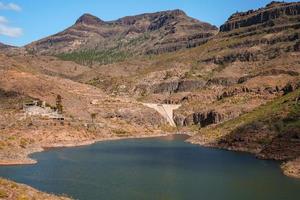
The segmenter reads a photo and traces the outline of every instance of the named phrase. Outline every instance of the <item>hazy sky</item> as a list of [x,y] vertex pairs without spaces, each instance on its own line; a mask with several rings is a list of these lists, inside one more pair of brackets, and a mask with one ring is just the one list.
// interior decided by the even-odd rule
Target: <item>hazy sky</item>
[[[203,21],[219,26],[232,14],[237,11],[246,11],[250,9],[256,9],[265,5],[272,0],[104,0],[17,0],[0,0],[0,42],[13,45],[21,46],[29,43],[33,41],[58,32],[68,27],[74,23],[78,17],[85,13],[90,13],[104,20],[113,20],[125,16],[139,14],[147,12],[153,12],[174,9],[182,9],[190,16]],[[292,0],[286,0],[288,3]]]

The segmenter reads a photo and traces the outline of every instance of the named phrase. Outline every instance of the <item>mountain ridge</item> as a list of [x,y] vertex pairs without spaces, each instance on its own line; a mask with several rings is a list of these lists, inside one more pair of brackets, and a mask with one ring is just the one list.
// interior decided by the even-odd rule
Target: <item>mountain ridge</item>
[[50,54],[69,53],[75,51],[90,49],[101,50],[114,50],[130,52],[134,54],[142,54],[168,52],[199,45],[214,35],[218,29],[214,26],[187,16],[183,11],[178,10],[165,11],[152,13],[148,13],[132,16],[128,16],[112,21],[104,21],[95,16],[86,13],[79,17],[73,25],[63,31],[53,35],[31,43],[25,46],[28,51],[43,54]]

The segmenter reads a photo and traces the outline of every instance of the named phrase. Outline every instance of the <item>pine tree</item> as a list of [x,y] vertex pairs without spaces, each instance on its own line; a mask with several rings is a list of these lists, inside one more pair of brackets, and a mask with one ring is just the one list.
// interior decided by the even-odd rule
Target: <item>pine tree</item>
[[56,108],[59,114],[62,114],[63,112],[62,98],[61,95],[57,95],[56,100]]

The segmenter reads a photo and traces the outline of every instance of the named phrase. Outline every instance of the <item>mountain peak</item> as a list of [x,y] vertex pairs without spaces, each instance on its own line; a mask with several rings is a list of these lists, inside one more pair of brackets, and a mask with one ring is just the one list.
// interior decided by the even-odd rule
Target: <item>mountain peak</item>
[[179,9],[173,9],[175,10],[170,10],[165,12],[169,12],[175,15],[186,15],[186,14],[183,10]]
[[81,17],[80,16],[76,22],[76,24],[80,24],[93,25],[97,25],[105,23],[105,22],[97,17],[92,15],[88,13],[83,14]]
[[276,6],[279,6],[285,4],[285,2],[283,1],[273,1],[266,5],[267,9],[268,8]]

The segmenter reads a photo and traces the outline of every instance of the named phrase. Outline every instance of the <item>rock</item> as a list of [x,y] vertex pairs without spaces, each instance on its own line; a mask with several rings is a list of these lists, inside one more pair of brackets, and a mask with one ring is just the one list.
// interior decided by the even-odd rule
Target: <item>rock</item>
[[289,93],[292,92],[297,89],[300,88],[300,82],[291,82],[289,83],[282,88],[282,91],[284,92],[284,96],[285,95]]
[[[288,3],[278,2],[274,2],[270,4],[269,4],[264,8],[256,10],[252,10],[245,12],[237,13],[231,16],[226,23],[221,26],[220,29],[221,32],[228,32],[237,29],[245,27],[253,26],[254,25],[266,23],[284,16],[295,16],[300,14],[300,3],[298,2]],[[273,24],[271,23],[268,25],[270,26]]]
[[147,94],[152,93],[156,94],[161,93],[172,93],[183,92],[192,91],[196,89],[201,88],[205,86],[205,81],[201,80],[177,80],[175,81],[169,81],[157,83],[152,85],[148,85],[142,84],[135,87],[134,92],[137,93]]
[[99,100],[95,99],[93,99],[90,103],[93,105],[97,105],[99,102]]
[[208,80],[206,84],[207,86],[216,85],[228,86],[236,84],[238,81],[238,79],[237,78],[221,77],[217,77],[219,78],[215,78]]
[[212,124],[216,124],[222,122],[225,118],[225,116],[215,111],[211,110],[212,111],[196,112],[186,117],[184,117],[180,115],[176,115],[174,118],[175,123],[179,126],[186,126],[197,125],[200,127],[204,127]]
[[90,14],[84,14],[80,17],[79,17],[75,24],[83,24],[97,26],[97,25],[101,25],[105,24],[105,22],[98,18]]

